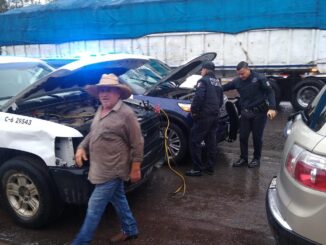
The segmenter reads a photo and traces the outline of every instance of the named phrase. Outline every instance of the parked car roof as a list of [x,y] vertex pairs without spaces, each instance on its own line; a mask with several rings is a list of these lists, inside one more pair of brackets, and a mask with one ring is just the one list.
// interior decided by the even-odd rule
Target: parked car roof
[[0,108],[5,105],[14,98],[17,94],[31,85],[37,81],[41,78],[52,72],[54,69],[41,60],[32,58],[21,57],[5,56],[0,56],[0,79],[1,83],[0,90]]
[[1,64],[6,63],[10,63],[27,62],[31,62],[44,63],[44,64],[47,62],[42,61],[42,60],[34,58],[23,57],[13,56],[0,56],[0,62]]

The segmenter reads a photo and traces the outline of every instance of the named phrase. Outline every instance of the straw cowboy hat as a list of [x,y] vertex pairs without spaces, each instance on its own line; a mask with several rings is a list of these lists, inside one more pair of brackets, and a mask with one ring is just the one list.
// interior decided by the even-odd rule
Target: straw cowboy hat
[[115,75],[111,73],[112,74],[103,74],[98,84],[92,85],[88,85],[85,87],[85,91],[91,95],[95,97],[98,97],[99,89],[101,87],[107,87],[118,88],[120,91],[120,98],[122,99],[126,99],[130,97],[131,93],[132,93],[130,88],[126,85],[119,83],[119,78]]

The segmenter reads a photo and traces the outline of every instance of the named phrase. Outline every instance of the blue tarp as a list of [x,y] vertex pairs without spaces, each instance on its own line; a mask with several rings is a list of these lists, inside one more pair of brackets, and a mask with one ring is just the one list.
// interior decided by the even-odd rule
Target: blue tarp
[[326,0],[219,0],[59,0],[46,5],[32,6],[19,9],[14,9],[0,14],[0,46],[11,45],[57,43],[72,41],[133,38],[156,33],[171,32],[208,31],[213,32],[236,33],[254,29],[277,28],[307,28],[326,29]]

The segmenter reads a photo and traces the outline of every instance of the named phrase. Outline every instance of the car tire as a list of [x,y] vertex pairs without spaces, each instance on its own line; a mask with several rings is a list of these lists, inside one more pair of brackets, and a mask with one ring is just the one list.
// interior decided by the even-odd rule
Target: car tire
[[[187,146],[188,146],[187,142],[187,138],[184,132],[179,126],[172,122],[171,124],[171,121],[167,132],[168,138],[168,151],[172,159],[175,164],[181,164],[185,157],[187,152]],[[167,126],[167,124],[168,123],[164,122],[161,127],[161,131],[164,136],[166,128]],[[165,148],[164,151],[165,153]]]
[[42,165],[43,163],[38,159],[27,156],[19,156],[11,159],[5,162],[0,168],[1,187],[0,192],[1,200],[9,214],[18,225],[28,228],[39,228],[46,225],[60,214],[62,209],[61,203],[55,197],[55,191],[50,183],[50,175]]
[[303,110],[308,107],[308,105],[315,97],[325,84],[324,82],[314,78],[306,78],[298,83],[293,89],[291,97],[292,97],[291,102],[291,103],[293,107],[296,111]]

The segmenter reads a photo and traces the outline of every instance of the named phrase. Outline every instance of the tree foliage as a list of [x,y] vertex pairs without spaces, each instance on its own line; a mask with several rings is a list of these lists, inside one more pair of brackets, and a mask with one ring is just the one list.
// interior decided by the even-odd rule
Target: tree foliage
[[51,2],[56,1],[54,0],[0,0],[0,13],[3,12],[7,11],[7,10],[15,8],[19,8],[31,5],[45,4]]
[[8,5],[6,0],[0,0],[0,13],[4,12],[8,9]]

